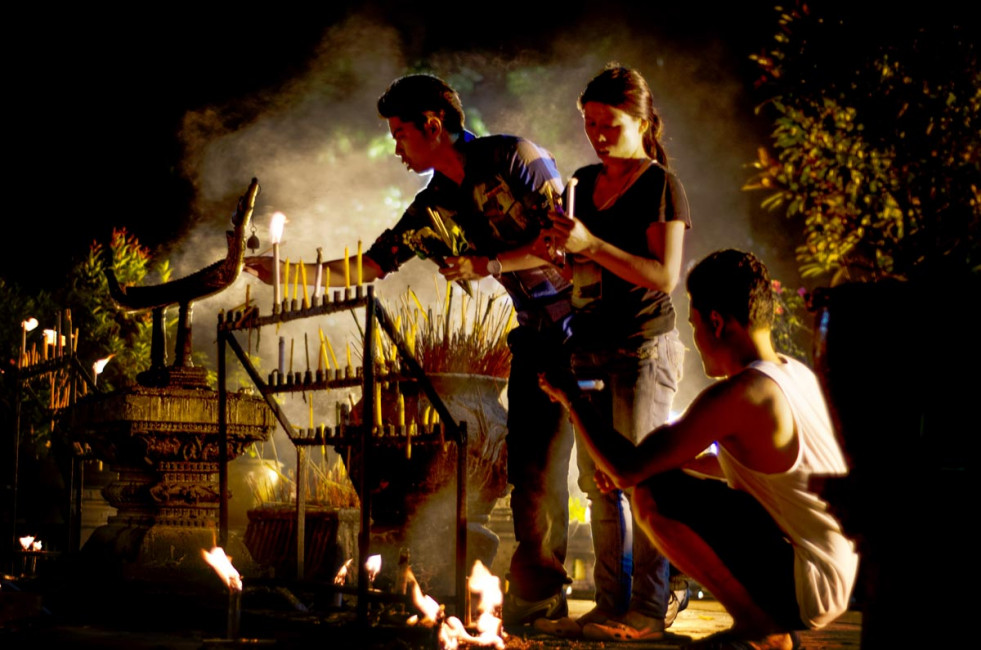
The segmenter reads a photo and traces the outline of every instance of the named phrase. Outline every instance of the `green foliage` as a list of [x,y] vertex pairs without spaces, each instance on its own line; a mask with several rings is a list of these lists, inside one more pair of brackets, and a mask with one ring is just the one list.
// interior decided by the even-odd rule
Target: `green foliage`
[[[76,325],[80,332],[78,355],[84,359],[104,358],[112,355],[112,360],[105,368],[98,382],[107,388],[134,381],[138,374],[149,367],[152,319],[150,312],[128,313],[121,310],[111,298],[104,269],[107,257],[104,243],[93,242],[85,259],[68,274],[67,302],[72,305]],[[108,247],[111,254],[112,268],[120,284],[124,286],[140,284],[147,275],[150,265],[150,251],[140,244],[136,237],[122,229],[113,231]],[[158,265],[158,272],[166,281],[171,271],[168,262]]]
[[772,338],[775,349],[779,352],[805,362],[810,362],[809,350],[813,333],[811,325],[812,316],[808,309],[807,302],[809,295],[806,289],[802,287],[795,292],[787,291],[779,280],[771,280],[774,294],[774,322],[772,330]]
[[[803,277],[831,276],[831,282],[889,277],[910,278],[980,270],[979,245],[981,234],[981,76],[974,39],[943,17],[885,30],[877,22],[882,15],[853,8],[845,12],[837,4],[821,5],[821,11],[800,3],[781,11],[773,50],[753,57],[762,71],[757,85],[770,95],[760,109],[773,116],[772,144],[776,156],[761,148],[753,166],[757,172],[744,189],[766,191],[763,206],[801,222],[803,238],[795,253]],[[881,33],[890,40],[876,40]]]

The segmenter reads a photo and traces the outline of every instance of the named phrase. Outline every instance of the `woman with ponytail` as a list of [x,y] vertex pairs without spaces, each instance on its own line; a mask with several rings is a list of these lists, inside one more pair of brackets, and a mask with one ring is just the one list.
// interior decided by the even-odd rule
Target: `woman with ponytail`
[[[672,402],[682,375],[684,348],[677,331],[675,310],[670,295],[680,280],[685,236],[691,225],[686,194],[670,168],[659,138],[662,127],[648,84],[639,72],[612,62],[587,84],[578,101],[587,137],[600,161],[575,171],[565,206],[570,218],[555,222],[573,269],[573,314],[572,339],[573,369],[578,380],[602,380],[603,388],[591,394],[593,400],[611,420],[614,430],[636,442],[669,419]],[[567,637],[582,635],[597,640],[625,641],[660,638],[687,601],[687,585],[683,579],[671,589],[668,563],[633,522],[627,497],[620,491],[601,493],[594,478],[595,465],[580,443],[578,447],[579,483],[590,500],[594,558],[595,608],[578,619],[540,620],[535,625],[543,631]]]

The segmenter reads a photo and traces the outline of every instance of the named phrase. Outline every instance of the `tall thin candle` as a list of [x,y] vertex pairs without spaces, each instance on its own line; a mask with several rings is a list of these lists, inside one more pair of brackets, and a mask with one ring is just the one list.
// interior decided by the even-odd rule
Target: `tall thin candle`
[[344,265],[345,285],[345,289],[350,289],[350,279],[349,256],[349,250],[347,246],[345,246],[344,251]]
[[279,247],[284,225],[286,220],[285,215],[281,212],[275,212],[272,216],[270,226],[270,239],[272,243],[273,253],[273,276],[274,298],[274,309],[278,309],[281,301],[280,288],[280,252]]
[[315,279],[313,296],[315,301],[321,296],[321,286],[323,279],[323,267],[322,248],[318,247],[317,250]]
[[362,254],[362,241],[359,239],[357,247],[357,284],[362,286],[363,282],[363,277]]

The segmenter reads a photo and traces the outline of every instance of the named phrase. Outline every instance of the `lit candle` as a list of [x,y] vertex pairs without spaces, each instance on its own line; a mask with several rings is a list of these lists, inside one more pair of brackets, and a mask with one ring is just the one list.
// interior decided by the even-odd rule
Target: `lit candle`
[[381,426],[382,420],[381,393],[381,384],[376,382],[374,388],[374,422],[376,426]]
[[405,406],[404,397],[400,392],[398,398],[398,422],[400,427],[405,427]]
[[344,259],[343,257],[344,265],[345,285],[345,289],[350,289],[350,279],[349,256],[349,250],[347,246],[345,246],[344,251]]
[[280,292],[280,270],[279,247],[286,218],[282,212],[275,212],[272,216],[270,226],[270,239],[272,243],[273,251],[273,276],[274,298],[274,310],[278,309],[281,301]]
[[36,318],[32,317],[21,322],[22,328],[22,345],[19,366],[23,366],[23,361],[26,355],[26,342],[27,332],[32,331],[38,326],[38,322]]
[[357,250],[357,284],[359,285],[363,284],[363,278],[362,255],[362,242],[363,241],[359,240]]

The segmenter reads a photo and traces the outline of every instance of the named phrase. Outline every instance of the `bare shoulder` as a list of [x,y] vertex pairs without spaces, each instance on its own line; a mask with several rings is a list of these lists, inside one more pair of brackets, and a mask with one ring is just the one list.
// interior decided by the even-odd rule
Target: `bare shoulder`
[[750,367],[729,379],[731,395],[729,405],[738,422],[728,442],[731,450],[743,463],[761,471],[779,471],[786,468],[796,453],[796,434],[793,414],[789,403],[778,383],[766,374]]

